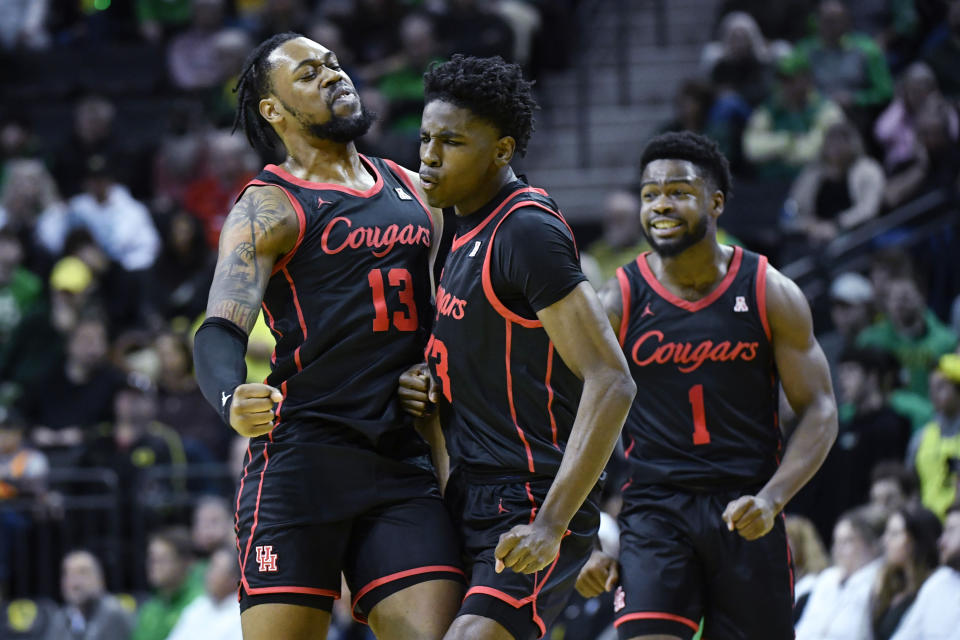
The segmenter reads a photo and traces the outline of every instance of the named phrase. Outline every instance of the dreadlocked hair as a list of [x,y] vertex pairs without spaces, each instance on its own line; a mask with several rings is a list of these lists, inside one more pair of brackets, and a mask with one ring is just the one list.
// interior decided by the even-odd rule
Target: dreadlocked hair
[[639,170],[641,174],[650,162],[663,159],[688,161],[697,166],[702,173],[712,181],[715,187],[723,193],[725,198],[729,198],[732,190],[732,178],[728,161],[719,148],[716,142],[705,136],[688,131],[663,133],[649,142],[642,153]]
[[269,155],[276,149],[279,139],[268,122],[261,117],[259,111],[259,103],[271,90],[269,76],[270,66],[267,61],[270,54],[278,47],[288,41],[303,36],[293,32],[284,32],[273,36],[260,43],[246,58],[234,91],[238,97],[238,104],[232,130],[242,129],[251,145],[261,154]]
[[524,80],[520,66],[506,62],[500,57],[479,58],[456,54],[447,62],[434,64],[424,75],[425,104],[435,100],[442,100],[466,109],[496,126],[502,135],[513,137],[516,144],[515,151],[520,157],[525,154],[528,142],[534,129],[533,111],[539,107],[531,94],[532,82]]

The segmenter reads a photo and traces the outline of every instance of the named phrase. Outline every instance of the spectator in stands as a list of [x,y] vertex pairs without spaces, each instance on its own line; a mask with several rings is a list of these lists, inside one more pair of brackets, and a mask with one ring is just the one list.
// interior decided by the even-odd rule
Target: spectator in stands
[[223,24],[225,4],[224,0],[193,0],[191,20],[188,28],[173,38],[168,45],[167,54],[168,71],[173,85],[178,89],[189,91],[213,88],[220,78],[220,71],[215,43],[217,34]]
[[440,60],[441,47],[435,36],[435,29],[432,19],[424,14],[414,13],[404,18],[399,27],[401,47],[398,53],[381,64],[374,64],[366,66],[365,73],[389,102],[389,121],[385,124],[390,130],[415,140],[420,128],[420,116],[423,105],[423,75],[430,64]]
[[157,420],[174,428],[182,437],[200,442],[218,460],[225,461],[232,431],[224,428],[223,422],[202,397],[192,371],[192,358],[188,344],[181,334],[166,330],[155,337],[154,348],[159,359],[160,371],[156,381],[158,389],[158,401]]
[[725,16],[734,11],[742,11],[748,13],[757,21],[762,32],[769,38],[795,41],[806,35],[808,14],[814,4],[814,0],[783,0],[776,2],[770,2],[763,0],[722,0],[717,9],[716,17]]
[[[235,513],[226,499],[218,496],[207,495],[201,498],[194,508],[191,529],[193,549],[197,559],[191,572],[191,578],[198,586],[203,587],[208,566],[217,550],[227,546],[233,548],[233,560],[235,565],[237,558],[233,518]],[[234,593],[236,588],[236,580],[234,580]]]
[[870,257],[870,264],[868,276],[874,287],[875,299],[881,302],[887,298],[890,283],[900,278],[914,278],[916,274],[912,260],[904,250],[898,247],[886,247],[873,252]]
[[206,299],[215,266],[216,254],[209,248],[201,222],[184,210],[178,208],[167,217],[160,220],[159,225],[162,238],[162,249],[150,272],[150,289],[144,292],[144,302],[154,323],[159,324],[179,316],[192,320],[205,311]]
[[132,632],[134,621],[134,614],[127,609],[113,596],[106,592],[102,567],[98,559],[88,550],[77,550],[69,553],[62,559],[61,586],[64,603],[62,614],[70,631],[65,640],[127,640]]
[[951,0],[948,5],[946,24],[941,25],[939,29],[930,36],[923,55],[923,60],[931,67],[939,82],[941,88],[945,95],[952,99],[960,99],[960,65],[956,64],[960,56],[960,0]]
[[812,87],[808,61],[801,55],[792,54],[779,62],[777,78],[772,96],[752,112],[743,135],[743,149],[746,159],[755,165],[758,177],[765,179],[792,180],[806,164],[815,159],[819,153],[826,130],[832,125],[843,120],[843,111],[832,101],[825,98]]
[[817,250],[840,235],[876,217],[880,211],[885,180],[883,170],[878,162],[866,154],[860,135],[854,126],[848,122],[838,122],[827,129],[818,160],[807,166],[794,182],[789,197],[795,207],[795,216],[789,221],[788,228],[800,234],[805,248]]
[[6,349],[21,323],[35,315],[43,302],[43,283],[41,278],[23,266],[25,252],[21,239],[10,230],[0,228],[0,351]]
[[818,472],[800,495],[793,508],[811,519],[821,532],[827,532],[840,514],[868,500],[870,487],[870,471],[879,461],[892,459],[903,460],[910,436],[910,423],[892,409],[888,400],[888,394],[896,379],[898,364],[892,355],[880,350],[849,347],[840,357],[836,384],[841,402],[839,406],[839,432],[834,446]]
[[121,374],[107,362],[108,347],[107,328],[102,317],[92,311],[81,317],[67,337],[66,360],[45,379],[25,390],[23,401],[25,413],[31,425],[31,436],[34,443],[41,447],[58,449],[76,447],[82,443],[85,435],[96,423],[111,419],[113,394],[122,382]]
[[[918,139],[915,120],[918,113],[928,100],[940,96],[936,78],[928,65],[922,62],[915,62],[908,67],[899,78],[897,96],[879,116],[874,125],[874,137],[884,148],[884,166],[889,173],[894,174],[903,166],[912,162],[918,151]],[[956,140],[960,134],[960,124],[955,110],[948,113],[948,132],[952,140]]]
[[617,268],[633,260],[639,253],[648,247],[641,231],[640,220],[640,202],[635,194],[626,190],[614,190],[605,200],[602,215],[602,236],[585,249],[581,255],[582,266],[590,281],[598,288],[615,274]]
[[147,577],[154,595],[139,608],[132,640],[165,640],[176,624],[185,608],[203,593],[188,578],[193,559],[189,534],[185,528],[175,527],[154,533],[149,537],[146,558]]
[[167,640],[236,640],[241,637],[240,611],[236,595],[240,574],[235,544],[224,544],[214,551],[206,568],[204,584],[205,591],[185,608]]
[[940,520],[930,511],[922,507],[900,508],[888,517],[883,538],[884,556],[871,599],[872,640],[889,640],[903,616],[913,603],[920,588],[938,565],[937,542],[942,530]]
[[881,319],[862,331],[857,340],[858,346],[873,347],[889,352],[896,357],[905,373],[905,388],[918,395],[926,397],[928,393],[927,379],[930,371],[936,364],[941,355],[954,351],[957,347],[958,338],[936,316],[927,306],[917,283],[911,278],[901,278],[889,282],[885,296],[879,300],[884,314]]
[[0,190],[0,228],[18,234],[24,243],[25,258],[30,266],[37,268],[46,267],[50,257],[43,259],[37,253],[37,245],[43,246],[45,228],[41,225],[41,221],[51,222],[66,219],[67,209],[49,172],[40,160],[32,159],[15,159],[5,165],[5,179]]
[[835,526],[832,551],[834,565],[823,571],[812,592],[803,613],[796,626],[796,640],[868,640],[870,631],[869,598],[881,561],[877,557],[877,532],[862,513],[855,511],[842,515]]
[[184,208],[202,223],[208,245],[212,250],[216,250],[222,225],[227,213],[244,187],[257,174],[253,167],[257,161],[255,156],[241,136],[222,130],[210,134],[207,141],[207,158],[203,172],[189,184],[184,195]]
[[888,515],[914,501],[915,483],[914,475],[898,460],[880,461],[873,469],[871,475],[870,497],[868,506],[877,512]]
[[497,12],[494,7],[494,2],[476,0],[448,0],[445,9],[438,17],[437,32],[446,39],[447,52],[482,57],[499,56],[511,62],[514,45],[514,35],[510,26]]
[[955,193],[960,186],[960,147],[951,136],[950,123],[957,118],[955,108],[944,100],[933,96],[924,103],[916,117],[916,127],[919,144],[915,148],[915,154],[912,160],[898,172],[889,178],[884,195],[886,205],[892,208],[930,192],[940,190],[948,190]]
[[710,78],[711,82],[722,91],[731,91],[735,93],[752,107],[756,106],[767,98],[773,78],[773,62],[777,53],[784,54],[783,47],[778,47],[778,53],[770,49],[753,17],[744,12],[738,11],[725,15],[719,26],[719,39],[704,46],[701,56],[701,70],[703,75]]
[[127,184],[130,176],[125,172],[128,158],[122,139],[122,134],[115,129],[116,108],[113,102],[102,96],[90,95],[80,99],[74,108],[73,128],[69,137],[60,144],[54,155],[53,175],[62,195],[68,198],[83,190],[88,170],[88,161],[91,156],[109,157],[117,160],[116,164],[123,173],[120,181]]
[[809,60],[815,84],[818,89],[847,111],[849,117],[860,125],[866,125],[892,97],[893,83],[883,52],[869,35],[851,32],[849,13],[844,3],[839,0],[823,0],[819,3],[817,34],[800,42],[797,48]]
[[5,3],[3,13],[0,19],[0,49],[6,50],[27,49],[42,49],[50,46],[50,37],[46,29],[46,21],[49,8],[48,3],[28,0],[16,0]]
[[931,640],[937,638],[955,638],[960,625],[960,606],[956,606],[960,598],[960,504],[956,504],[948,510],[939,542],[939,550],[941,566],[926,580],[918,593],[914,604],[905,615],[891,640]]
[[933,421],[915,435],[908,456],[908,463],[913,465],[920,482],[921,499],[924,505],[942,517],[948,508],[957,498],[960,479],[960,355],[948,354],[941,357],[937,369],[930,374],[930,397],[936,413]]
[[795,576],[794,593],[795,597],[794,614],[794,621],[798,621],[804,610],[815,585],[821,574],[829,565],[829,561],[825,547],[816,529],[810,520],[802,516],[792,514],[786,516],[785,524],[792,557],[795,568]]
[[819,335],[818,339],[830,365],[831,379],[836,382],[838,378],[838,365],[841,354],[849,347],[853,345],[858,334],[872,322],[874,311],[874,293],[873,286],[869,279],[856,272],[844,272],[835,277],[829,286],[830,314],[833,327],[831,331]]
[[139,271],[147,269],[153,264],[160,247],[160,240],[148,209],[133,197],[127,187],[117,181],[114,160],[102,155],[95,155],[88,158],[83,192],[70,199],[67,204],[68,213],[66,219],[55,225],[51,224],[44,232],[45,247],[53,255],[60,255],[69,232],[74,228],[86,228],[110,257],[120,263],[127,271]]

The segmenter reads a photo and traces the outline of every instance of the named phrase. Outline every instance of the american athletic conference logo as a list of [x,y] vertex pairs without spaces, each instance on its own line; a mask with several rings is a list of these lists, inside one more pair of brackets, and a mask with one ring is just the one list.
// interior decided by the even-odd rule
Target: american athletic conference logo
[[268,545],[264,546],[256,546],[256,557],[259,567],[259,572],[275,572],[278,570],[277,565],[277,555],[273,553],[273,549],[272,545]]

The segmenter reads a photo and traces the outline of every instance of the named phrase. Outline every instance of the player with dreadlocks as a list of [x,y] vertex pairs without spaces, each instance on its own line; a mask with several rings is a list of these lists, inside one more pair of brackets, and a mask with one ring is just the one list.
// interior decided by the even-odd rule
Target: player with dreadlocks
[[[236,530],[242,576],[239,593],[244,640],[302,640],[326,637],[333,600],[340,597],[341,571],[353,595],[352,610],[382,640],[441,638],[463,594],[458,542],[440,496],[428,446],[397,402],[397,379],[404,370],[421,360],[433,314],[431,269],[442,225],[441,213],[424,205],[414,174],[387,160],[360,156],[352,142],[368,129],[374,116],[364,109],[349,77],[341,70],[334,52],[296,33],[283,33],[264,41],[248,57],[238,86],[239,100],[236,124],[260,152],[282,147],[287,157],[278,165],[268,164],[244,190],[227,217],[220,238],[219,257],[204,322],[195,336],[195,366],[203,394],[233,429],[250,439],[237,497]],[[245,384],[244,356],[248,334],[261,308],[277,342],[269,375],[263,384]]]
[[437,402],[453,468],[445,494],[461,531],[470,570],[470,587],[446,640],[530,640],[541,636],[565,605],[579,571],[590,555],[599,523],[597,483],[618,436],[635,391],[626,362],[595,293],[581,271],[572,233],[552,199],[511,170],[513,154],[523,154],[533,128],[534,100],[518,66],[499,59],[454,56],[425,75],[426,103],[421,124],[420,175],[429,205],[454,208],[458,227],[438,287],[438,312],[427,353],[429,376],[415,370],[402,378],[404,407],[421,414],[429,400]]

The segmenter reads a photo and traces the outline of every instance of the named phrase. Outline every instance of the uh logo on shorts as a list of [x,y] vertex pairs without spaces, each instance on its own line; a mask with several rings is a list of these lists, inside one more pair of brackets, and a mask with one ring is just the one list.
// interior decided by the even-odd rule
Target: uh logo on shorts
[[260,572],[277,572],[277,555],[273,551],[273,545],[262,545],[256,547],[256,559],[258,563]]

